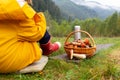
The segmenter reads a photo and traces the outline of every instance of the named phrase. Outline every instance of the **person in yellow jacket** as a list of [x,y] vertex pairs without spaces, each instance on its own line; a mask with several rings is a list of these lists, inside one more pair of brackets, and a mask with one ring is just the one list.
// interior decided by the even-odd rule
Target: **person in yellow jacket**
[[[60,46],[59,47],[59,43],[54,43],[53,45],[50,41],[50,37],[51,37],[47,31],[46,30],[46,22],[43,12],[37,13],[28,5],[28,3],[23,0],[1,0],[0,3],[0,73],[6,73],[15,72],[20,70],[33,63],[41,58],[43,52],[43,55],[47,55],[47,56],[53,52],[54,51],[58,50]],[[38,41],[39,42],[41,46],[38,45]]]

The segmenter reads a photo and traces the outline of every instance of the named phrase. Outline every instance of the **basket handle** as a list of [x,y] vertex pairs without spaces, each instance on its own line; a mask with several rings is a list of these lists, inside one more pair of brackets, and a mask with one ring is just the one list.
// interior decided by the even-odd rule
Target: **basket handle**
[[72,34],[73,36],[73,34],[78,32],[82,32],[88,35],[90,38],[92,42],[94,47],[96,47],[95,42],[93,38],[88,32],[81,30],[76,30],[78,31],[74,31],[70,33],[69,33],[65,41],[65,45]]

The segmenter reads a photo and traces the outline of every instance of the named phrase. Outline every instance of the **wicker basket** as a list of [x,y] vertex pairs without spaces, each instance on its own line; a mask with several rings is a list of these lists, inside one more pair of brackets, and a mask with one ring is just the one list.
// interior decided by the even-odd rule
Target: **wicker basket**
[[[73,50],[73,53],[80,54],[86,54],[87,57],[89,57],[93,56],[96,50],[96,47],[95,42],[93,38],[88,32],[82,30],[71,32],[70,35],[69,33],[65,41],[64,46],[65,51],[70,59],[70,50]],[[69,43],[68,40],[71,36],[72,35],[75,33],[78,33],[76,32],[81,32],[87,34],[85,35],[89,36],[91,43],[91,47],[87,48],[82,48],[77,46],[77,47],[71,44],[68,45],[67,43]]]

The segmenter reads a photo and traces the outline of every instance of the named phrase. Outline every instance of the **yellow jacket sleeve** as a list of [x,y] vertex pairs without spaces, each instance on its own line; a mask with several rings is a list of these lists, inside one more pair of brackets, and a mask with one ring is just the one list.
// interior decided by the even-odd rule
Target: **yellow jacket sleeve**
[[43,37],[46,30],[46,21],[44,16],[43,13],[36,13],[25,1],[25,3],[22,7],[18,4],[17,0],[1,0],[0,3],[0,20],[18,20],[19,22],[18,28],[20,28],[16,30],[18,30],[18,40],[23,41],[37,41],[41,39]]
[[28,19],[20,21],[19,24],[18,36],[18,40],[23,41],[27,40],[28,41],[37,41],[41,39],[43,37],[46,30],[46,21],[44,16],[42,12],[35,14],[34,18],[32,19]]

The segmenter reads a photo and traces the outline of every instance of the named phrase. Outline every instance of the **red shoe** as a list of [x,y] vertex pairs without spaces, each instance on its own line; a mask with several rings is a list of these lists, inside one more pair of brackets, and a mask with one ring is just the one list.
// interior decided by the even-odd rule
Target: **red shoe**
[[40,44],[41,48],[43,51],[43,55],[49,56],[47,55],[49,55],[53,52],[59,50],[59,49],[61,46],[60,42],[56,42],[52,44],[49,40],[49,42],[45,44]]

